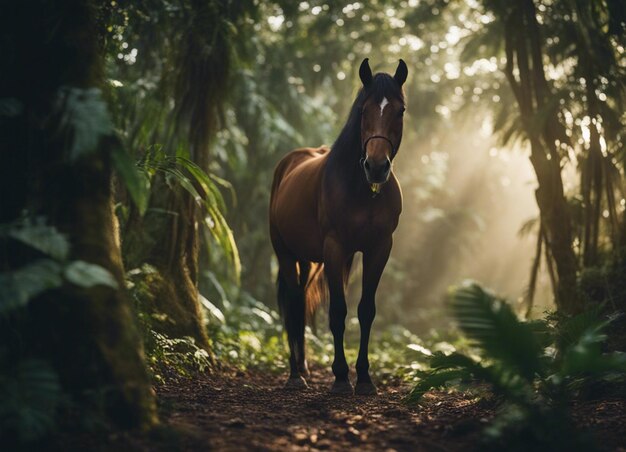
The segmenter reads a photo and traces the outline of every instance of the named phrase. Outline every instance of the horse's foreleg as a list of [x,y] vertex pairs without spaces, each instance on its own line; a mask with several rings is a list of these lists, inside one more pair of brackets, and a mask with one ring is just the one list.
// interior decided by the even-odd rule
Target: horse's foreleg
[[358,316],[361,330],[360,345],[356,366],[357,374],[357,383],[355,389],[355,393],[361,395],[370,395],[378,393],[372,381],[369,372],[368,347],[371,328],[376,313],[375,300],[376,291],[382,274],[390,254],[392,243],[391,236],[388,239],[367,250],[363,254],[363,270],[362,297],[358,307]]
[[330,326],[334,341],[334,357],[332,368],[335,377],[335,381],[331,389],[331,393],[346,394],[352,394],[352,387],[348,378],[349,368],[345,357],[343,340],[345,329],[345,320],[347,312],[344,289],[344,272],[345,266],[348,256],[340,242],[332,237],[327,237],[324,242],[324,265],[329,288],[330,300],[329,316]]

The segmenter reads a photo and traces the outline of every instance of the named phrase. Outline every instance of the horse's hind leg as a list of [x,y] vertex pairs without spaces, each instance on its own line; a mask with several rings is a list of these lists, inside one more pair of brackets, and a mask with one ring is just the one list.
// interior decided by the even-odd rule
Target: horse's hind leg
[[309,280],[311,269],[311,263],[307,261],[298,261],[299,271],[299,285],[303,293],[302,302],[302,314],[300,317],[300,312],[297,313],[298,319],[303,318],[302,324],[297,326],[301,327],[297,332],[297,351],[296,356],[297,366],[302,376],[307,377],[309,373],[308,367],[305,354],[305,338],[306,316],[306,287]]
[[295,260],[283,257],[279,259],[278,292],[278,302],[283,316],[285,329],[287,333],[288,341],[290,352],[290,375],[286,387],[294,388],[307,387],[306,382],[304,378],[301,374],[301,364],[304,359],[304,338],[305,316],[305,300],[303,287],[300,286],[296,264]]

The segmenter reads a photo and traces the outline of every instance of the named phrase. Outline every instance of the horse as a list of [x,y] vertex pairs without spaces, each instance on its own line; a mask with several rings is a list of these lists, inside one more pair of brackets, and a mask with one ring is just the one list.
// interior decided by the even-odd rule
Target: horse
[[[376,313],[375,300],[378,285],[392,248],[392,235],[398,224],[402,208],[402,195],[400,185],[393,172],[392,164],[401,143],[405,105],[403,86],[408,74],[406,63],[400,59],[394,77],[384,72],[373,75],[367,58],[360,64],[359,75],[362,84],[351,108],[348,119],[332,147],[302,148],[293,150],[280,160],[275,169],[271,192],[269,217],[271,242],[278,262],[277,293],[278,304],[287,334],[290,353],[290,374],[285,387],[296,389],[308,388],[306,378],[309,374],[305,353],[305,326],[324,297],[330,295],[329,321],[334,343],[334,358],[331,368],[335,377],[330,393],[344,394],[375,395],[377,390],[369,374],[368,347],[371,328]],[[347,311],[345,290],[355,252],[363,253],[362,295],[358,308],[358,317],[361,331],[359,352],[356,364],[357,379],[354,391],[349,379],[349,367],[345,358],[343,341]]]

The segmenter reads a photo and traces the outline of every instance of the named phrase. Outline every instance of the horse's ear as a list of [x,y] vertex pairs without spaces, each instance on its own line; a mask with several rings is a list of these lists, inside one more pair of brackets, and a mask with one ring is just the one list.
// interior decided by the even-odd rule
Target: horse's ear
[[406,80],[408,75],[408,71],[406,63],[401,59],[400,58],[398,66],[395,73],[394,78],[400,86],[402,86]]
[[360,67],[359,71],[359,75],[364,87],[367,87],[372,81],[372,74],[371,69],[369,65],[368,58],[365,58],[361,64]]

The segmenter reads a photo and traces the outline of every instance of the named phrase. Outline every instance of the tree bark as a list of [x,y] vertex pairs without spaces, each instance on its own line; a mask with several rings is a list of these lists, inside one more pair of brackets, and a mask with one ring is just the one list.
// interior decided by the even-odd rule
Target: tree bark
[[[155,266],[160,273],[162,283],[155,293],[156,309],[168,316],[168,322],[159,325],[170,335],[193,337],[198,345],[211,353],[199,299],[198,280],[199,235],[201,208],[189,193],[178,187],[170,188],[162,177],[153,187],[150,208],[141,223],[146,230],[126,238],[125,249],[140,249],[128,258],[135,264],[147,262]],[[220,107],[224,101],[230,65],[230,46],[228,30],[224,25],[228,3],[220,0],[210,2],[199,0],[193,0],[190,5],[190,15],[186,17],[187,25],[177,63],[178,70],[174,92],[175,106],[169,117],[173,122],[174,133],[167,141],[171,144],[164,149],[170,157],[175,157],[179,146],[187,146],[188,157],[204,171],[208,171],[210,143],[217,129],[218,115]],[[203,195],[202,187],[196,186],[199,193]]]
[[[67,282],[60,289],[46,292],[32,301],[24,311],[4,320],[11,325],[11,334],[6,334],[6,325],[2,326],[4,342],[16,356],[38,357],[51,363],[59,376],[63,389],[81,405],[101,410],[107,418],[124,427],[147,427],[157,422],[155,400],[144,360],[142,344],[124,287],[124,274],[116,232],[116,220],[113,212],[109,142],[105,138],[90,152],[70,161],[67,151],[76,138],[76,129],[62,118],[65,107],[59,107],[59,88],[86,89],[98,86],[101,61],[97,39],[94,8],[91,3],[77,0],[61,2],[41,0],[27,3],[14,2],[10,8],[4,8],[1,47],[6,66],[0,72],[0,98],[13,98],[20,107],[16,114],[0,122],[2,154],[8,158],[0,168],[1,191],[3,195],[0,222],[14,221],[25,211],[32,215],[41,215],[68,237],[71,245],[70,258],[99,265],[113,274],[119,290],[101,285],[83,289]],[[4,270],[12,270],[34,258],[28,253],[12,253],[7,249],[0,249],[0,260]]]

